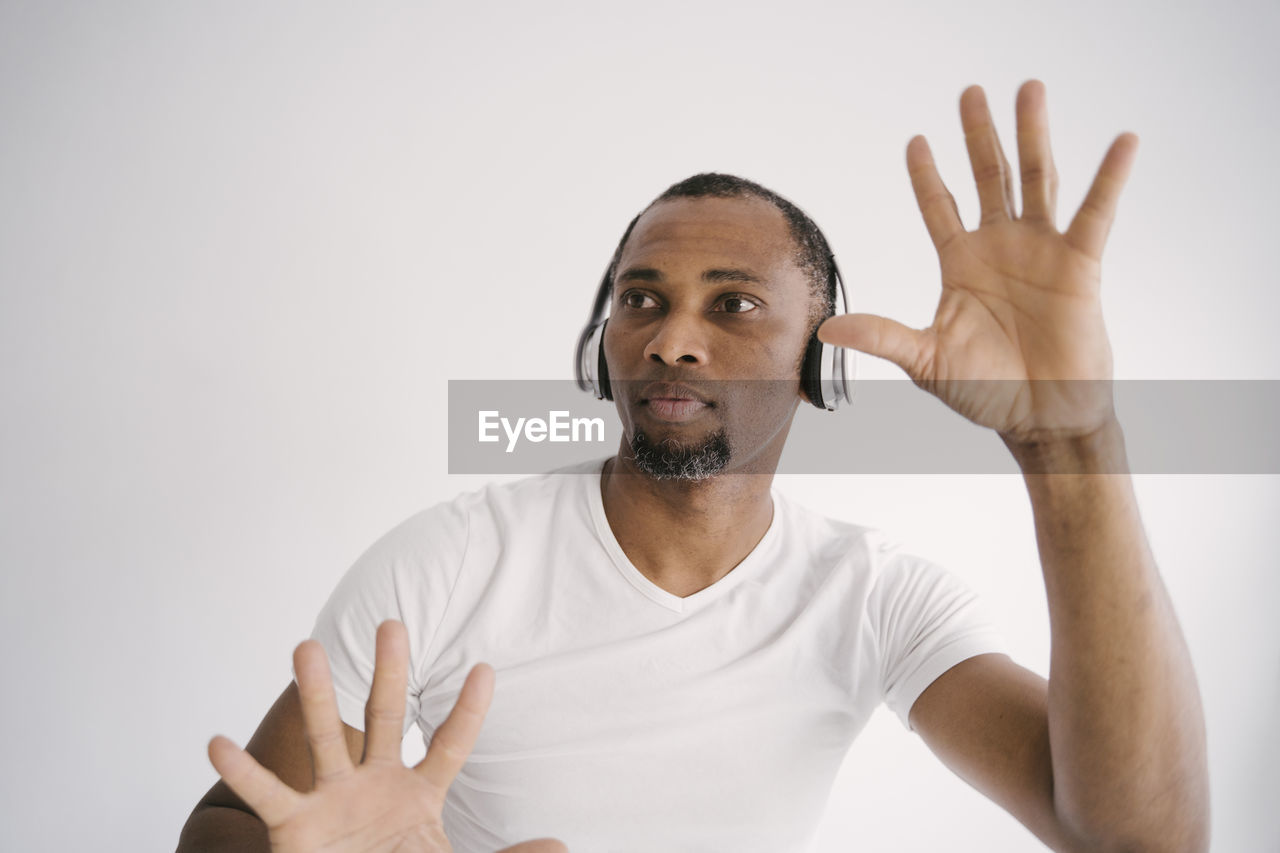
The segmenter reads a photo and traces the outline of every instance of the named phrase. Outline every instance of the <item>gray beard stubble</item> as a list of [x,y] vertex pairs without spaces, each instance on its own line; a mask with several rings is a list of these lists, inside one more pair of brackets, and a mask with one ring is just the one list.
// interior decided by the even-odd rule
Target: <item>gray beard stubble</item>
[[725,432],[720,430],[695,445],[684,445],[669,439],[655,443],[642,431],[637,431],[629,441],[635,465],[641,472],[659,480],[702,480],[718,474],[726,467],[730,457],[730,449]]

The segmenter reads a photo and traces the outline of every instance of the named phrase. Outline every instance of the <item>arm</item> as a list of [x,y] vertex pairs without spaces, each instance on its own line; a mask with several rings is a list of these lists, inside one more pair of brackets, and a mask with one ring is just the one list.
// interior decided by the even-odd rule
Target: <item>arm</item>
[[[268,851],[270,847],[266,824],[220,779],[195,806],[183,829],[178,846],[178,853],[201,851]],[[307,743],[297,685],[291,681],[262,720],[246,747],[246,751],[264,767],[271,771],[283,782],[298,791],[310,791],[314,786],[311,756]],[[342,729],[349,755],[353,763],[361,761],[364,744],[364,732],[343,724]]]
[[1068,441],[1009,445],[1023,470],[1032,505],[1050,613],[1052,646],[1048,699],[1049,733],[1054,749],[1055,806],[1077,833],[1092,841],[1117,837],[1126,848],[1142,839],[1160,839],[1159,849],[1186,851],[1207,849],[1209,816],[1203,711],[1189,652],[1146,540],[1129,475],[1098,472],[1124,470],[1124,445],[1119,425],[1112,421],[1094,434]]
[[1048,683],[1001,656],[979,656],[955,666],[922,693],[911,710],[911,723],[948,766],[1013,814],[1050,846],[1060,850],[1203,850],[1208,844],[1208,800],[1202,711],[1190,659],[1142,530],[1111,395],[1111,356],[1100,304],[1100,260],[1121,191],[1136,155],[1137,137],[1122,134],[1108,151],[1083,204],[1065,232],[1055,226],[1057,176],[1050,152],[1044,87],[1034,80],[1018,91],[1017,122],[1023,210],[1016,214],[1012,174],[995,132],[982,90],[972,86],[961,97],[961,117],[982,211],[978,229],[966,231],[923,138],[912,139],[906,155],[912,186],[941,265],[942,294],[932,326],[918,331],[887,318],[855,313],[827,321],[819,332],[822,339],[889,359],[958,413],[999,433],[1021,467],[1032,503],[1051,620],[1051,671]]
[[[1193,851],[1207,849],[1209,818],[1203,718],[1195,678],[1181,632],[1146,542],[1128,475],[1088,473],[1096,469],[1115,471],[1124,451],[1118,426],[1112,425],[1097,435],[1057,445],[1011,447],[1024,470],[1032,503],[1050,613],[1052,647],[1049,683],[1002,657],[985,656],[960,663],[927,689],[912,708],[911,722],[933,751],[968,782],[1007,809],[1051,848],[1058,850],[1152,850]],[[1047,467],[1060,472],[1070,468],[1081,473],[1037,474]]]

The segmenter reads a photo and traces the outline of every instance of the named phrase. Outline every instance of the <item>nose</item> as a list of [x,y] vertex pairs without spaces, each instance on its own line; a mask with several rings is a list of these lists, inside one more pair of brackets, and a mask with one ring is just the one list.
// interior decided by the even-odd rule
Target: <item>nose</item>
[[644,351],[645,358],[666,365],[701,365],[707,362],[708,349],[703,331],[696,319],[673,312],[660,322]]

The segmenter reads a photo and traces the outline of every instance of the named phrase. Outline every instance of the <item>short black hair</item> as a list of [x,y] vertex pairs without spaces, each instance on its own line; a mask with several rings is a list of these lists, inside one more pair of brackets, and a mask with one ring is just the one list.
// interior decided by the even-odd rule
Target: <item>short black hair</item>
[[618,244],[608,269],[607,279],[612,289],[625,245],[641,216],[659,202],[677,198],[756,198],[771,204],[784,215],[796,246],[795,263],[810,280],[811,290],[815,297],[814,325],[823,318],[834,314],[836,294],[834,258],[826,238],[813,220],[797,206],[768,188],[747,179],[723,173],[700,173],[672,185],[655,199],[631,221]]

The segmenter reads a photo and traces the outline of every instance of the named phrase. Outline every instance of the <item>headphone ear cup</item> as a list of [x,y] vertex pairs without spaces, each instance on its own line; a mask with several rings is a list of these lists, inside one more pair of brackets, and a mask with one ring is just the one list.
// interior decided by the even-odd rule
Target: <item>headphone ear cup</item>
[[828,408],[822,394],[822,369],[824,344],[818,338],[815,330],[808,342],[801,369],[801,387],[811,403],[818,408],[824,410]]
[[612,401],[613,397],[611,388],[608,368],[603,346],[604,333],[607,319],[601,325],[599,333],[595,338],[596,342],[598,367],[597,372],[598,390],[603,399]]

